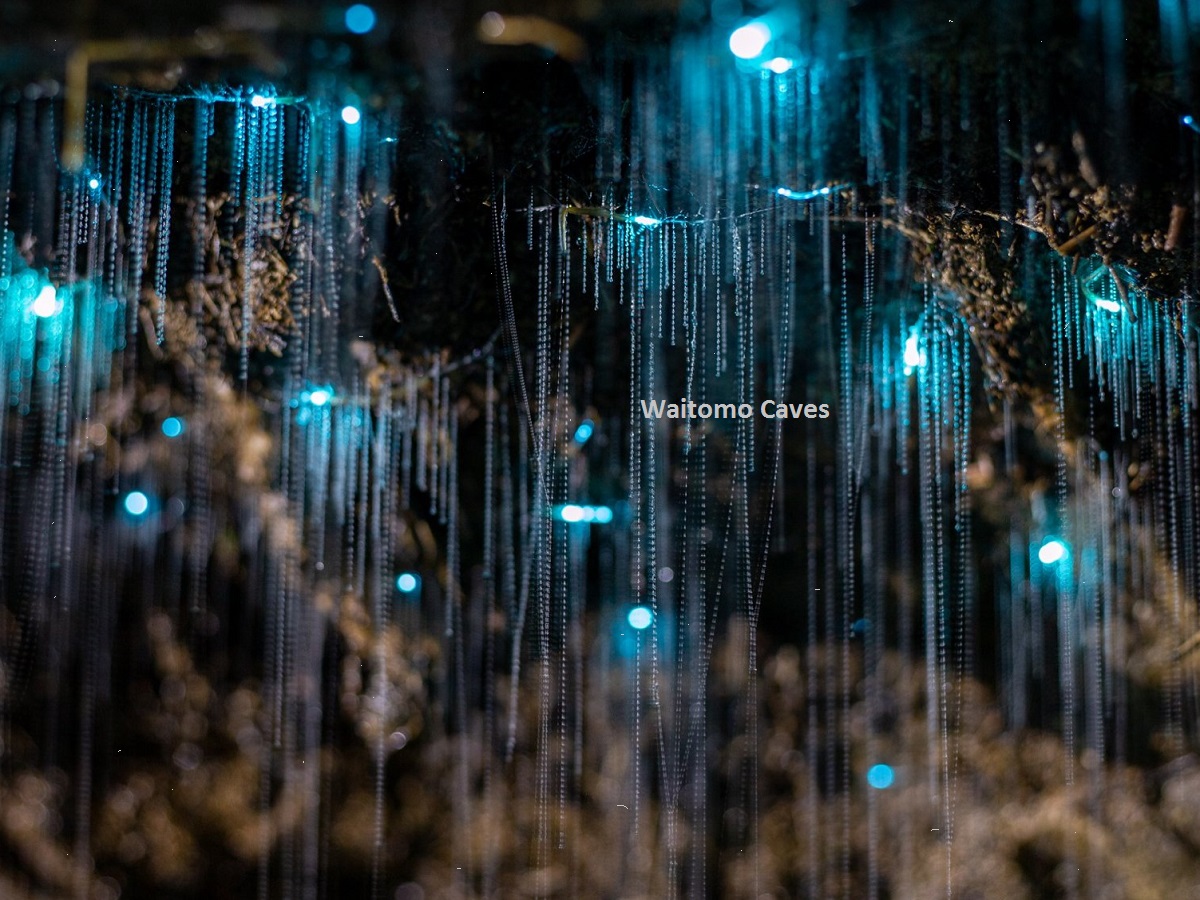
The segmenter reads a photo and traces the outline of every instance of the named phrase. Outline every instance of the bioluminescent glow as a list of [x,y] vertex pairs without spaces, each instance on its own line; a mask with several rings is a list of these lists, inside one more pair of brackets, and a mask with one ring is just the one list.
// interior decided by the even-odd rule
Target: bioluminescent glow
[[555,508],[554,513],[557,518],[568,523],[589,523],[606,524],[612,521],[613,515],[611,508],[606,506],[589,506],[574,504],[565,504]]
[[653,612],[646,606],[639,605],[631,608],[627,615],[627,621],[630,626],[636,630],[644,630],[652,624],[653,618]]
[[1191,114],[1182,115],[1180,122],[1186,127],[1200,134],[1200,125],[1197,125],[1195,118]]
[[273,98],[260,94],[255,93],[251,98],[250,101],[251,106],[257,108],[265,108],[274,104]]
[[730,36],[729,45],[731,52],[740,59],[753,59],[761,55],[772,37],[772,32],[766,24],[760,21],[754,21],[735,29]]
[[134,490],[128,493],[125,498],[123,504],[127,513],[135,517],[140,517],[146,513],[149,508],[149,499],[147,495],[141,491]]
[[847,189],[851,186],[847,184],[839,184],[835,185],[829,185],[803,192],[784,187],[775,188],[775,193],[783,198],[798,201],[806,201],[830,196],[836,192]]
[[638,225],[645,227],[655,227],[662,224],[662,220],[657,218],[645,215],[638,215],[633,217],[633,222]]
[[332,390],[326,387],[319,387],[302,393],[300,397],[301,401],[315,407],[323,407],[331,403],[334,397]]
[[1066,558],[1069,552],[1067,544],[1059,538],[1048,538],[1038,550],[1038,560],[1045,565],[1052,565]]
[[48,318],[54,316],[60,308],[55,288],[51,285],[44,285],[36,296],[30,307],[31,313],[40,318]]
[[903,355],[904,371],[905,375],[911,375],[914,369],[925,366],[927,358],[925,353],[920,346],[918,329],[914,327],[909,333],[904,346]]
[[184,423],[182,419],[173,416],[164,419],[161,425],[161,430],[164,435],[169,438],[175,438],[181,435],[184,430]]
[[341,117],[344,123],[351,126],[356,125],[361,121],[361,113],[359,109],[352,105],[345,105],[341,111]]
[[1120,302],[1098,296],[1094,301],[1096,307],[1107,312],[1114,313],[1120,313],[1123,309]]
[[412,594],[417,592],[420,588],[421,580],[417,574],[410,572],[403,572],[398,575],[396,579],[396,587],[399,592],[406,594]]
[[94,190],[100,189],[101,182],[98,177],[92,176],[87,182],[89,189]]
[[894,784],[895,776],[893,768],[885,764],[880,763],[874,765],[869,768],[866,775],[868,784],[873,788],[881,790],[889,788]]
[[575,443],[582,445],[590,439],[594,432],[594,423],[589,419],[585,419],[577,428],[574,434],[574,439]]
[[346,9],[344,19],[347,30],[355,34],[366,34],[373,30],[376,23],[376,14],[371,6],[364,4],[354,4]]
[[786,57],[775,57],[766,63],[763,67],[777,74],[784,74],[789,71],[794,67],[794,62]]

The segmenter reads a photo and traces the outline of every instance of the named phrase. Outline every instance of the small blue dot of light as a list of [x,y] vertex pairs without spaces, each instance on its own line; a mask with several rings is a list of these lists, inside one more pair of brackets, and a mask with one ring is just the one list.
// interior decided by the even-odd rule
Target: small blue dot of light
[[873,788],[882,790],[892,786],[895,779],[894,770],[889,766],[885,764],[877,764],[870,767],[867,773],[867,780],[869,785]]
[[729,41],[729,46],[732,53],[740,59],[753,59],[761,54],[771,39],[772,33],[768,26],[762,22],[751,22],[736,29],[731,35]]
[[310,393],[308,399],[313,406],[321,407],[329,403],[331,399],[331,393],[325,389],[317,389]]
[[373,29],[376,23],[376,14],[370,6],[363,4],[354,4],[345,10],[345,24],[348,30],[355,34],[367,34]]
[[589,419],[585,419],[577,428],[574,435],[574,441],[578,444],[583,444],[587,442],[594,433],[594,423]]
[[124,502],[125,509],[130,515],[139,517],[145,514],[149,507],[149,500],[146,494],[140,491],[133,491],[126,495]]
[[1190,126],[1194,124],[1194,117],[1190,114],[1183,116],[1182,121],[1184,125]]
[[88,187],[93,190],[99,189],[100,185],[100,179],[93,177],[88,180]]
[[341,117],[344,123],[348,125],[355,125],[359,123],[361,116],[359,109],[351,105],[347,105],[342,108],[341,113]]
[[410,572],[400,573],[396,580],[396,586],[399,591],[403,593],[413,593],[418,589],[420,582],[419,577]]
[[162,432],[166,437],[171,438],[177,437],[183,433],[184,427],[183,421],[176,417],[167,417],[162,423],[161,428]]
[[653,614],[650,609],[644,606],[635,606],[628,612],[627,619],[629,625],[636,630],[644,630],[652,624]]
[[593,520],[599,524],[607,524],[611,522],[613,518],[613,514],[611,508],[604,506],[593,507]]

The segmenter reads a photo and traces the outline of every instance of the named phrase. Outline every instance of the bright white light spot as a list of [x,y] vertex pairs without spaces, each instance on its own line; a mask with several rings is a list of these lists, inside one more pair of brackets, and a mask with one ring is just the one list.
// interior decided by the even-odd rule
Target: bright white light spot
[[784,74],[793,68],[793,61],[784,57],[775,57],[767,63],[765,67],[777,74]]
[[175,438],[182,434],[184,430],[184,425],[182,420],[176,417],[168,417],[162,422],[161,429],[163,434],[169,438]]
[[271,99],[263,95],[256,94],[251,97],[250,103],[254,108],[264,108],[272,104]]
[[629,625],[636,630],[643,630],[647,628],[651,625],[653,618],[653,614],[650,609],[644,606],[635,606],[628,612],[627,619]]
[[505,30],[506,24],[503,16],[498,13],[493,11],[483,15],[479,24],[479,28],[482,35],[490,39],[494,39],[500,37]]
[[924,366],[926,362],[926,354],[919,346],[919,334],[915,326],[909,333],[904,346],[903,361],[905,368],[905,374],[911,374],[913,369]]
[[661,220],[656,218],[644,215],[638,215],[633,218],[635,224],[645,227],[654,227],[663,224]]
[[329,403],[332,398],[330,391],[323,389],[316,389],[311,392],[308,398],[310,403],[314,406],[321,407]]
[[1056,538],[1051,538],[1044,542],[1038,552],[1038,557],[1041,563],[1047,565],[1051,565],[1058,562],[1066,557],[1068,553],[1067,545],[1062,541]]
[[44,318],[52,316],[59,311],[61,305],[58,300],[55,288],[51,285],[45,285],[40,289],[31,305],[31,311],[36,315]]
[[359,109],[351,105],[346,105],[341,112],[341,117],[344,123],[348,125],[355,125],[360,122],[361,116]]
[[765,23],[755,21],[738,28],[731,34],[729,41],[730,50],[736,56],[742,59],[754,59],[761,54],[770,40],[772,35],[770,30]]
[[875,764],[867,771],[867,779],[868,783],[872,788],[879,789],[886,789],[892,786],[895,778],[893,768],[885,764]]
[[1097,298],[1094,302],[1097,308],[1112,313],[1118,313],[1122,311],[1123,307],[1119,302],[1104,298]]
[[562,520],[569,523],[575,523],[584,521],[585,515],[585,508],[574,504],[567,504],[561,507],[559,514]]
[[95,190],[99,188],[101,183],[99,179],[95,177],[91,177],[87,182],[90,189]]
[[146,513],[149,507],[149,499],[142,491],[133,491],[126,495],[124,502],[124,506],[126,510],[130,515],[139,517]]
[[376,14],[370,6],[363,4],[354,4],[345,11],[345,23],[348,30],[355,34],[365,34],[370,32],[376,24]]
[[399,591],[403,593],[412,593],[418,590],[420,584],[420,580],[418,576],[409,572],[404,572],[399,575],[396,580],[396,586]]
[[46,284],[38,293],[31,306],[31,310],[37,317],[48,318],[53,316],[59,311],[59,305],[54,287]]

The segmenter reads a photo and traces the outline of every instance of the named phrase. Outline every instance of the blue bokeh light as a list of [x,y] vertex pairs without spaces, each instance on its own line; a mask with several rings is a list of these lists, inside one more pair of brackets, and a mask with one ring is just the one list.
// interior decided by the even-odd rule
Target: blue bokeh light
[[411,572],[403,572],[398,575],[396,579],[396,587],[399,592],[406,594],[412,594],[417,592],[420,588],[421,580],[419,575]]
[[35,297],[30,307],[31,313],[40,318],[50,318],[56,314],[60,308],[55,289],[52,285],[47,284],[43,286]]
[[594,432],[594,424],[591,419],[586,419],[577,426],[574,436],[575,443],[582,445],[590,439]]
[[368,5],[359,3],[346,8],[344,19],[346,27],[349,31],[355,34],[366,34],[374,29],[376,22],[376,15],[373,9]]
[[866,775],[868,784],[873,788],[881,790],[889,788],[894,784],[895,778],[895,774],[893,768],[885,764],[880,763],[874,765],[869,768]]
[[648,607],[640,605],[634,607],[628,612],[627,617],[628,624],[636,630],[644,630],[650,626],[653,620],[653,613]]
[[1059,538],[1051,537],[1046,540],[1038,550],[1038,560],[1045,565],[1052,565],[1066,558],[1069,554],[1069,548],[1067,544]]
[[766,24],[760,21],[754,21],[735,29],[730,36],[729,45],[731,52],[740,59],[753,59],[761,55],[772,38],[772,32]]
[[341,111],[341,117],[344,123],[351,126],[356,125],[361,121],[361,113],[359,109],[352,105],[345,105]]
[[613,512],[611,508],[606,506],[591,506],[575,504],[564,504],[554,508],[553,513],[561,521],[569,523],[587,523],[608,524],[613,520]]
[[162,433],[169,438],[174,438],[180,436],[184,430],[184,425],[183,420],[177,417],[168,417],[162,422],[161,429]]
[[135,517],[140,517],[146,513],[149,509],[149,498],[144,492],[134,490],[128,493],[124,500],[124,507],[127,513]]

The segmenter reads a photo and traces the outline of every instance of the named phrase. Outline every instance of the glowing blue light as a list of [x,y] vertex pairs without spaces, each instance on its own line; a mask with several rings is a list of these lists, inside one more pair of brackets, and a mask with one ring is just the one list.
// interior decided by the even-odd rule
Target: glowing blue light
[[918,328],[914,327],[909,333],[905,343],[903,354],[904,371],[905,375],[911,375],[915,368],[923,367],[926,363],[927,359],[925,352],[920,348]]
[[161,430],[164,435],[169,438],[174,438],[180,436],[184,430],[184,424],[182,419],[175,417],[168,417],[161,423]]
[[1095,306],[1100,309],[1112,313],[1120,313],[1123,308],[1119,302],[1101,297],[1097,297],[1094,301]]
[[739,58],[749,60],[760,56],[771,39],[772,35],[770,28],[764,22],[754,21],[738,28],[730,35],[729,46],[732,53]]
[[777,74],[783,74],[791,70],[794,65],[793,61],[784,57],[775,57],[766,63],[764,67]]
[[149,499],[146,494],[140,491],[132,491],[125,496],[124,503],[124,509],[132,516],[139,517],[145,514],[149,508]]
[[594,433],[594,423],[589,419],[585,419],[577,428],[574,435],[574,441],[578,444],[583,444],[587,442]]
[[31,305],[30,309],[36,317],[47,318],[54,316],[58,311],[60,307],[54,286],[45,285],[36,296]]
[[585,521],[585,511],[584,507],[573,504],[565,504],[559,510],[559,516],[563,522],[574,523]]
[[636,630],[644,630],[651,625],[653,618],[653,613],[648,607],[638,605],[632,608],[627,615],[627,620],[629,625]]
[[342,108],[341,113],[341,117],[344,123],[351,126],[356,125],[360,122],[361,116],[359,109],[351,105],[347,105]]
[[414,573],[408,572],[404,572],[397,576],[396,581],[397,590],[408,595],[417,592],[420,587],[420,577]]
[[565,504],[554,508],[553,512],[556,517],[562,521],[569,523],[589,523],[606,524],[612,522],[613,514],[611,508],[604,506],[596,506],[573,504]]
[[652,217],[644,215],[638,215],[633,218],[633,222],[639,226],[648,227],[655,227],[662,224],[662,220]]
[[1045,565],[1052,565],[1066,558],[1069,552],[1068,547],[1065,542],[1057,538],[1048,538],[1038,550],[1038,555],[1039,561]]
[[886,764],[875,764],[868,769],[867,778],[868,784],[873,788],[882,790],[891,787],[895,779],[894,769]]
[[88,187],[92,190],[96,190],[100,188],[101,183],[99,178],[93,176],[87,181]]
[[274,104],[270,98],[260,94],[254,94],[251,98],[250,102],[252,107],[259,108],[264,108]]
[[370,6],[363,4],[354,4],[345,10],[345,24],[347,29],[354,34],[367,34],[373,29],[376,23],[376,14]]
[[1182,117],[1180,121],[1185,126],[1196,132],[1200,133],[1200,125],[1197,124],[1194,118],[1190,113]]
[[321,388],[311,391],[308,395],[308,401],[312,406],[321,407],[326,405],[332,400],[332,394],[328,389]]

